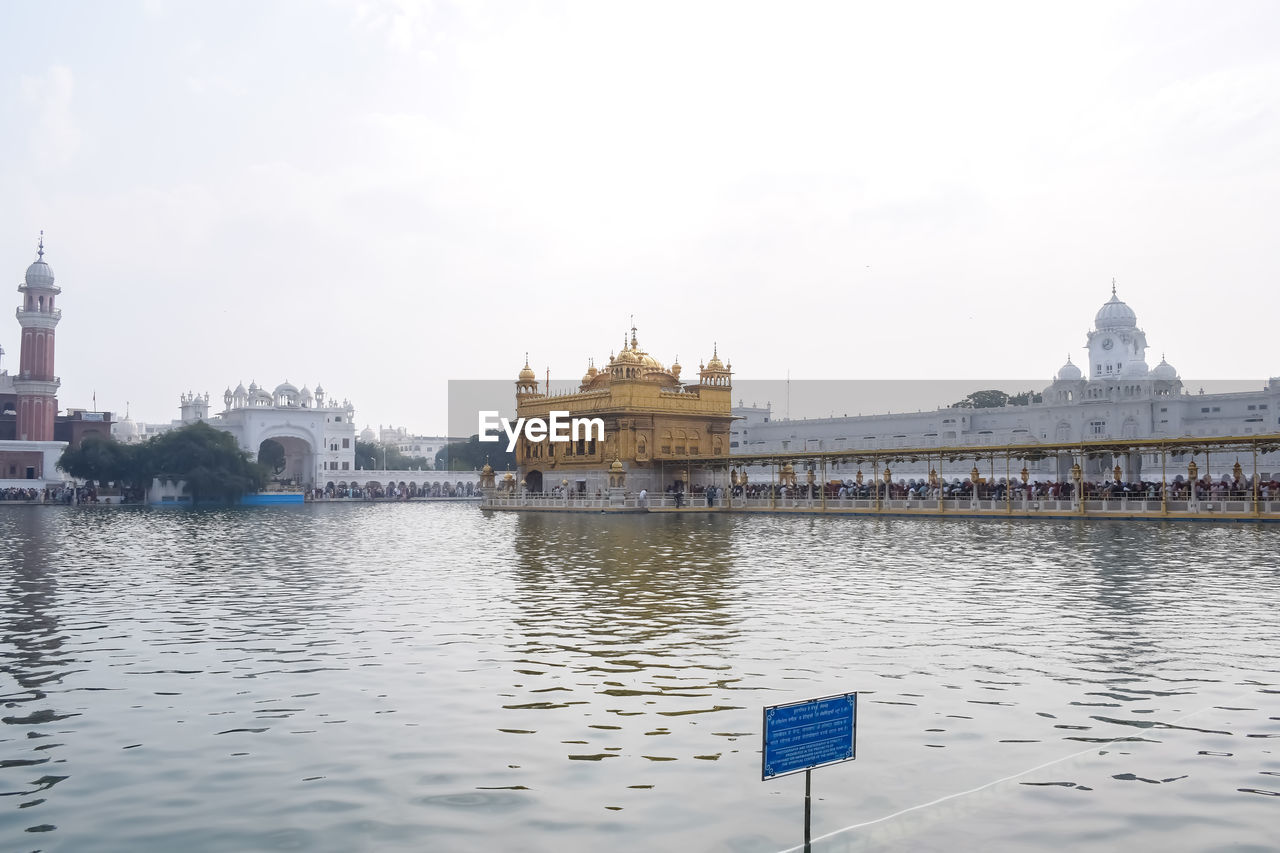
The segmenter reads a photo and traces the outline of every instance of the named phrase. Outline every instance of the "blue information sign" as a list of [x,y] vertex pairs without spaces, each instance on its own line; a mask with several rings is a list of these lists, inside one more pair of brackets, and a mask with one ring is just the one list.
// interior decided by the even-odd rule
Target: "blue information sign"
[[855,742],[857,693],[849,693],[835,696],[764,708],[762,780],[769,778],[855,758]]

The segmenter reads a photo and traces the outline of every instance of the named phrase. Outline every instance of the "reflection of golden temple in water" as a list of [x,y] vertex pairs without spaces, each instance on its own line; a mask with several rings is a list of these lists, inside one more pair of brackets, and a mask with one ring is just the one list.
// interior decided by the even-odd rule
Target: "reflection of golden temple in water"
[[709,460],[727,455],[731,420],[731,366],[721,361],[714,345],[712,358],[700,366],[697,382],[683,383],[678,360],[668,368],[641,348],[633,326],[630,338],[602,370],[590,363],[577,391],[560,395],[539,390],[536,376],[527,361],[516,382],[517,417],[548,419],[550,411],[567,412],[569,417],[601,418],[604,423],[604,441],[586,438],[565,442],[530,442],[522,435],[515,447],[520,477],[528,492],[552,491],[555,487],[593,497],[609,489],[611,468],[616,482],[619,463],[629,490],[661,491],[663,486],[689,485],[689,461]]

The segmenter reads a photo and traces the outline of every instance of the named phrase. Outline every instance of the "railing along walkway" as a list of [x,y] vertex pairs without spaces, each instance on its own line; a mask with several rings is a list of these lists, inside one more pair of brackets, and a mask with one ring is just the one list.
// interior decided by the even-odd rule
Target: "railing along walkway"
[[1270,498],[1254,502],[1251,498],[1170,499],[1166,502],[1157,497],[1114,497],[1107,499],[1087,498],[1082,505],[1070,498],[1023,497],[974,499],[967,497],[890,499],[798,497],[719,497],[709,505],[704,495],[684,495],[678,500],[673,494],[649,495],[643,500],[631,493],[616,501],[606,496],[592,497],[531,494],[522,496],[496,496],[481,503],[488,509],[596,512],[690,511],[695,512],[765,512],[870,515],[880,514],[936,516],[1013,515],[1021,517],[1060,517],[1066,515],[1101,518],[1110,516],[1267,518],[1280,521],[1280,500]]

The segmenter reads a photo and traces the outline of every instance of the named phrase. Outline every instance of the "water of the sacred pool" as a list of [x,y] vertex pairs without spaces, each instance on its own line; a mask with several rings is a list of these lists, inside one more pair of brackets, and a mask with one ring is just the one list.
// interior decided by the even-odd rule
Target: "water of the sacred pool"
[[353,504],[207,511],[0,505],[4,703],[0,755],[0,849],[174,851],[318,850],[779,851],[802,842],[804,774],[761,780],[762,708],[857,690],[857,759],[812,771],[814,850],[1273,850],[1280,825],[1280,578],[1277,525],[1244,525],[745,516],[486,513],[470,504]]

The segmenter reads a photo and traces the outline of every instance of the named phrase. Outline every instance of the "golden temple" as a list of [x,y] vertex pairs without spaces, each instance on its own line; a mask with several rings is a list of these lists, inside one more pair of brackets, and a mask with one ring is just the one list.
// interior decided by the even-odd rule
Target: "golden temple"
[[581,437],[569,442],[531,441],[522,434],[515,448],[520,479],[529,492],[560,490],[592,497],[608,489],[613,462],[620,462],[629,491],[689,487],[689,462],[727,457],[731,422],[731,366],[722,361],[714,344],[711,359],[700,365],[697,382],[683,383],[678,359],[668,368],[641,347],[634,327],[618,354],[611,354],[603,370],[590,363],[577,390],[569,393],[540,392],[536,375],[527,360],[516,381],[517,417],[549,419],[551,412],[567,413],[570,418],[600,418],[604,424],[604,441]]

